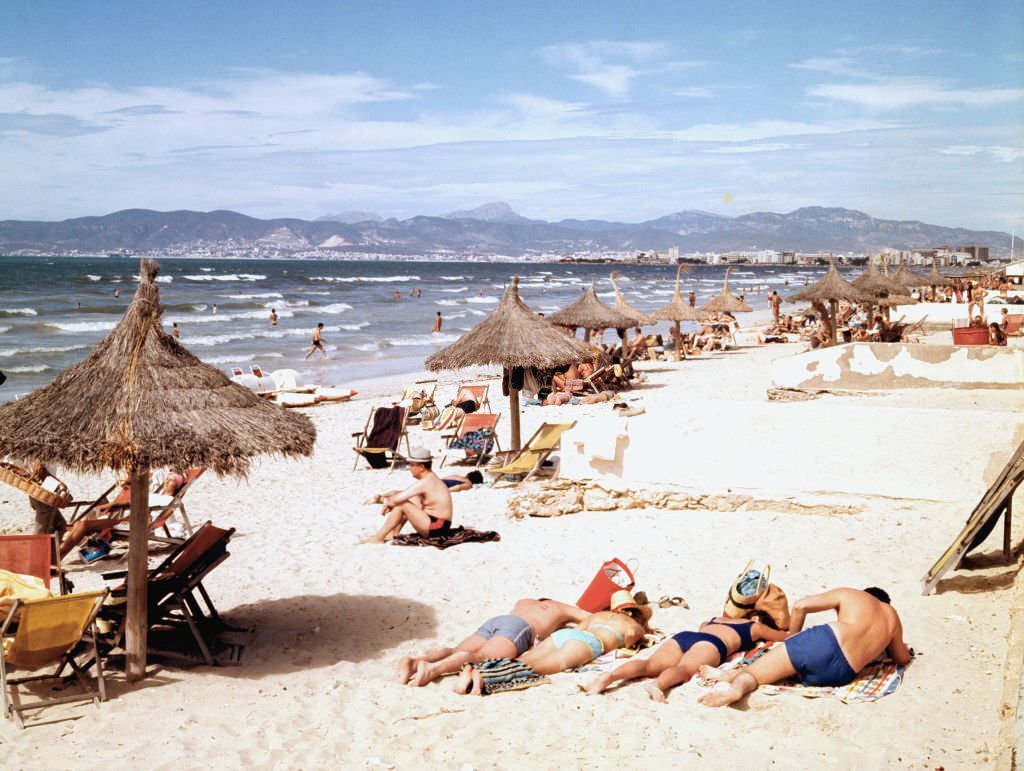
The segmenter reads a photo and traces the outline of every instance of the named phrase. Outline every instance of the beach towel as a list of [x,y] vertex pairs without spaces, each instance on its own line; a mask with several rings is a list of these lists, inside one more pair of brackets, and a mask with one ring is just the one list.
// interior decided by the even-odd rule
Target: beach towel
[[34,576],[15,573],[4,569],[0,569],[0,618],[5,618],[17,599],[26,600],[42,599],[52,596],[41,578]]
[[372,448],[381,448],[391,450],[395,449],[401,436],[402,422],[404,408],[397,406],[385,408],[380,408],[374,413],[373,425],[366,439],[366,446]]
[[[851,703],[875,701],[896,691],[901,684],[905,667],[885,658],[880,658],[865,667],[852,682],[844,686],[829,687],[804,685],[796,677],[774,684],[761,686],[758,691],[770,695],[778,695],[786,693],[795,693],[806,698],[834,697],[845,703]],[[771,643],[725,665],[725,669],[747,666],[755,661],[779,643]],[[696,684],[697,689],[703,691],[708,690],[707,686],[697,683],[696,677],[691,683]]]
[[446,535],[425,537],[415,533],[406,534],[397,536],[390,541],[391,545],[408,546],[421,546],[434,547],[442,550],[467,542],[483,542],[500,541],[500,535],[495,531],[482,531],[460,526],[451,529]]
[[448,449],[461,449],[470,451],[480,454],[489,454],[494,442],[494,433],[492,429],[488,428],[481,428],[475,430],[469,431],[460,437],[454,439]]
[[502,658],[482,660],[475,667],[481,676],[481,690],[484,695],[505,691],[520,690],[551,682],[547,676],[539,675],[527,665],[516,659]]

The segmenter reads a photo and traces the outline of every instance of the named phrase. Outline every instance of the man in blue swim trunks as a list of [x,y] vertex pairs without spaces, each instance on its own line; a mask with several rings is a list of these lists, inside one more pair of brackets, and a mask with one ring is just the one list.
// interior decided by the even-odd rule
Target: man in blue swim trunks
[[531,648],[535,641],[546,638],[569,623],[578,622],[589,616],[588,612],[574,606],[548,599],[526,599],[518,600],[509,614],[493,617],[482,624],[480,628],[453,648],[441,648],[428,651],[421,657],[402,657],[397,668],[399,682],[422,686],[443,676],[457,673],[465,664],[491,658],[515,658]]
[[[902,624],[885,591],[876,587],[863,590],[840,588],[798,600],[793,607],[790,627],[791,637],[747,667],[739,670],[723,671],[705,666],[700,669],[701,677],[718,682],[698,700],[707,706],[717,707],[735,703],[764,684],[772,684],[797,674],[805,684],[815,686],[842,686],[854,680],[858,672],[884,652],[897,664],[906,665],[911,661],[911,653],[904,641]],[[806,614],[836,610],[837,621],[801,631]]]

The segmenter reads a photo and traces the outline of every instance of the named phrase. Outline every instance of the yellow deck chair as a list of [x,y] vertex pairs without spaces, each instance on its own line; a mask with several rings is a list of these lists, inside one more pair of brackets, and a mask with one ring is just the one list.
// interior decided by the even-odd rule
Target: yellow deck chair
[[[83,701],[99,702],[105,700],[106,694],[102,665],[96,646],[95,619],[108,591],[94,591],[36,600],[17,600],[10,610],[0,631],[3,642],[3,655],[0,659],[0,683],[5,717],[14,717],[19,728],[26,727],[20,713],[56,704]],[[21,703],[18,686],[29,682],[61,678],[63,670],[70,666],[86,693]],[[91,687],[75,657],[88,650],[96,663],[97,691]],[[7,674],[10,669],[38,670],[50,664],[57,664],[57,670],[51,674],[12,678]],[[18,627],[14,633],[9,633],[16,619]]]
[[495,476],[495,484],[502,476],[515,476],[517,484],[530,478],[538,471],[545,460],[559,446],[562,435],[576,425],[576,421],[569,423],[545,423],[540,426],[527,443],[511,460],[502,466],[486,468],[487,472]]

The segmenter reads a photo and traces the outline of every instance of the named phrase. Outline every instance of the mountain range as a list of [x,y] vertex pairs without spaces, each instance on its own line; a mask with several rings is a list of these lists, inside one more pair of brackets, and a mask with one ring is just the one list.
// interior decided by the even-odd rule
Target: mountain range
[[344,212],[311,221],[291,218],[259,219],[226,210],[207,212],[129,209],[102,216],[76,218],[57,222],[0,220],[0,253],[52,251],[99,253],[118,250],[146,251],[219,245],[260,245],[260,253],[331,249],[349,253],[426,254],[491,254],[520,255],[590,251],[652,251],[677,246],[681,252],[719,252],[768,249],[808,252],[873,252],[889,247],[903,249],[967,245],[988,246],[992,257],[1008,255],[1010,237],[1007,233],[932,225],[921,222],[878,219],[862,212],[843,208],[806,207],[787,213],[758,212],[732,217],[700,211],[683,211],[639,223],[567,219],[555,222],[523,218],[505,203],[495,202],[470,210],[453,212],[444,216],[416,216],[402,220],[381,217],[371,212]]

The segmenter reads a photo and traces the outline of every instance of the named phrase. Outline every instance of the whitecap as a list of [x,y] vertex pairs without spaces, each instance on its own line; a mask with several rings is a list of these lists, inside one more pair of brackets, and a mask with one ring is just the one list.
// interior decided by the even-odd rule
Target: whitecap
[[21,354],[30,354],[28,353],[40,354],[63,353],[91,347],[86,344],[80,344],[69,346],[43,347],[26,348],[22,349],[15,348],[5,349],[0,349],[0,357],[6,358]]
[[387,343],[393,346],[420,346],[454,342],[459,339],[459,335],[430,333],[430,334],[408,336],[392,338],[387,339]]
[[184,278],[191,281],[257,281],[267,279],[266,275],[241,273],[243,274],[199,274],[185,275]]
[[466,276],[441,276],[441,280],[452,281],[461,281],[466,280]]
[[336,303],[323,306],[310,308],[310,312],[316,313],[337,314],[342,313],[348,310],[351,310],[353,306],[347,303]]
[[115,328],[117,321],[95,321],[93,322],[46,322],[45,326],[55,328],[61,331],[70,332],[81,332],[106,331]]
[[447,293],[459,293],[467,291],[467,287],[459,287],[461,288],[447,289],[441,289],[437,291]]
[[492,297],[469,297],[471,298],[466,298],[466,302],[474,303],[487,304],[495,304],[499,302],[498,298]]
[[370,326],[370,322],[361,322],[357,324],[340,325],[339,329],[347,331],[358,331],[367,327]]
[[96,282],[101,280],[103,276],[92,274],[87,274],[87,278],[91,281],[92,281]]
[[374,351],[378,350],[378,345],[375,343],[367,343],[353,346],[354,350],[365,351]]
[[200,271],[201,270],[205,272],[211,272],[215,269],[211,267],[200,267]]
[[203,346],[220,345],[239,340],[253,339],[257,336],[250,334],[244,334],[240,335],[216,335],[192,337],[187,337],[187,344],[190,346]]
[[229,299],[264,299],[283,298],[283,294],[276,292],[264,292],[262,293],[241,293],[221,294],[218,296]]
[[16,315],[33,316],[37,316],[38,312],[32,308],[0,308],[0,315],[12,316]]
[[468,312],[474,315],[479,316],[484,316],[488,315],[485,312],[473,309],[468,309]]
[[465,300],[447,299],[435,301],[435,304],[441,306],[455,306],[461,303],[465,303]]
[[9,368],[5,369],[6,374],[39,373],[50,369],[50,367],[46,365],[36,365],[32,366],[25,366]]
[[11,327],[9,326],[0,326],[0,334],[10,331]]
[[389,283],[419,281],[422,279],[417,275],[397,275],[395,276],[354,276],[348,277],[326,276],[314,276],[309,279],[313,281],[319,281],[349,283],[361,282],[376,283]]

